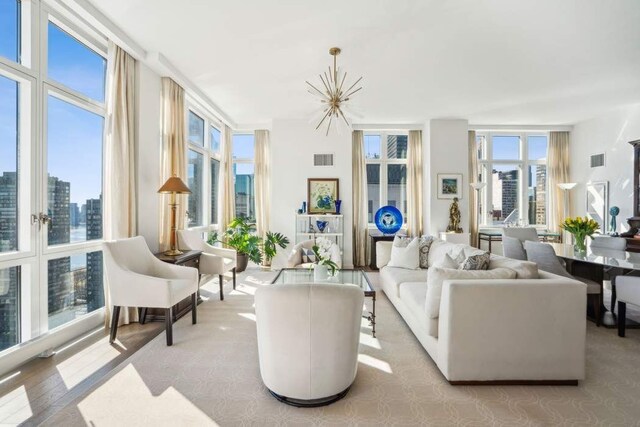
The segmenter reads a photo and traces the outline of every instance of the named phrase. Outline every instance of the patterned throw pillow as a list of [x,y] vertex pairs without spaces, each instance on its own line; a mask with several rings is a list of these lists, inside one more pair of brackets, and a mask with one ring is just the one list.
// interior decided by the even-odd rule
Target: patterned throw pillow
[[490,261],[490,252],[485,252],[487,253],[469,256],[464,262],[461,267],[461,270],[488,270]]
[[425,269],[429,267],[428,262],[428,257],[431,246],[434,240],[433,236],[425,236],[420,237],[419,249],[420,261],[420,268]]
[[307,249],[303,248],[302,251],[302,263],[315,263],[316,261],[316,257],[312,249]]

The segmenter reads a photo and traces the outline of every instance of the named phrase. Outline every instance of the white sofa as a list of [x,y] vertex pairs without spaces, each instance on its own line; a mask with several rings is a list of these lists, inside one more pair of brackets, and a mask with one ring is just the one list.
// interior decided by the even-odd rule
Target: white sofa
[[[380,282],[384,292],[448,381],[452,384],[575,384],[585,378],[586,296],[586,284],[538,270],[535,264],[492,255],[489,269],[510,268],[515,272],[516,279],[472,280],[451,279],[443,281],[438,315],[435,319],[426,314],[428,269],[409,270],[388,266],[393,242],[377,242],[377,265],[380,270]],[[433,267],[446,253],[453,254],[463,251],[468,254],[478,250],[466,245],[456,245],[435,239],[428,256],[428,267]]]

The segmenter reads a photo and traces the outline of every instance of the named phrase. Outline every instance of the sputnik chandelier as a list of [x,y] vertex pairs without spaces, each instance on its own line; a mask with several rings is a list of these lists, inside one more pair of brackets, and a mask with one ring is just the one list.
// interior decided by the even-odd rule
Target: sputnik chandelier
[[355,88],[362,79],[362,76],[354,82],[348,89],[344,90],[347,73],[337,69],[337,55],[341,54],[341,49],[337,47],[332,47],[329,52],[333,57],[333,71],[329,65],[329,75],[326,71],[319,75],[323,86],[325,90],[321,91],[315,86],[307,81],[306,82],[309,87],[308,92],[320,98],[322,105],[321,118],[316,127],[317,131],[326,120],[327,123],[326,134],[327,136],[334,118],[337,123],[341,118],[349,127],[350,125],[345,113],[347,103],[356,92],[360,91],[362,87]]

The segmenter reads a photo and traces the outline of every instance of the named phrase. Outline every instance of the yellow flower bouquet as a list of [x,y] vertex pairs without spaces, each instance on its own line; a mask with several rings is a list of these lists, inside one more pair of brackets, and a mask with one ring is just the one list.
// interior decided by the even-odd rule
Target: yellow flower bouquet
[[573,218],[566,218],[560,227],[574,236],[574,247],[577,252],[586,252],[586,236],[590,237],[598,230],[600,226],[597,221],[584,217],[577,217]]

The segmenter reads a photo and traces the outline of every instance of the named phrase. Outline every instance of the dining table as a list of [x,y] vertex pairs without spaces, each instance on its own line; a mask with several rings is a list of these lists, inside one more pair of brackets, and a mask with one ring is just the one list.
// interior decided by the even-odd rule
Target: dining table
[[[610,309],[603,307],[602,311],[603,315],[602,324],[608,327],[616,327],[615,306],[615,277],[622,275],[640,275],[640,253],[596,247],[592,248],[589,240],[586,251],[582,252],[576,251],[573,245],[560,243],[549,243],[553,248],[557,256],[565,261],[567,270],[571,275],[585,277],[602,284],[605,276],[612,277],[612,296]],[[640,324],[627,319],[627,327],[640,327]]]

